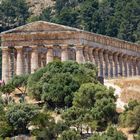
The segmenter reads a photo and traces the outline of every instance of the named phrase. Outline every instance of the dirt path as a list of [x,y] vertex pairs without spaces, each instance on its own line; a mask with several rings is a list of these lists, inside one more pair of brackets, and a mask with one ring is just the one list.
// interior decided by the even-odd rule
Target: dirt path
[[111,87],[115,89],[115,91],[114,95],[117,96],[118,96],[118,98],[116,102],[117,109],[119,109],[124,110],[124,106],[128,104],[124,102],[123,102],[120,97],[122,92],[121,88],[119,86],[115,85],[113,81],[111,80],[105,80],[104,83],[105,86],[107,86],[107,88]]

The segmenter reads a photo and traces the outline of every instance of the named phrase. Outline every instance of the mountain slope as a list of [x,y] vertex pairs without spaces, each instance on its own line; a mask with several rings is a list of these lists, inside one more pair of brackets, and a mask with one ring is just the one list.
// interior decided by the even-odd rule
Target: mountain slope
[[49,7],[53,6],[53,5],[55,1],[53,0],[26,0],[26,1],[30,8],[29,9],[29,13],[30,11],[33,15],[37,16],[41,14],[42,10],[43,10],[47,7]]

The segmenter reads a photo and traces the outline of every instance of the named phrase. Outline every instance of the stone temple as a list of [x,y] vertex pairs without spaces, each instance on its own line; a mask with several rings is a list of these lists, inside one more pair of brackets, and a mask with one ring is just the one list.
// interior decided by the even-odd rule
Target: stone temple
[[63,61],[72,60],[76,61],[80,63],[90,62],[95,64],[98,68],[98,76],[109,78],[124,76],[124,77],[140,75],[140,45],[121,40],[114,38],[93,33],[88,32],[74,28],[69,27],[57,24],[47,22],[43,21],[39,21],[31,23],[26,25],[18,27],[14,29],[1,33],[2,62],[2,79],[6,82],[14,75],[19,75],[23,74],[32,73],[41,67],[43,67],[57,58]]

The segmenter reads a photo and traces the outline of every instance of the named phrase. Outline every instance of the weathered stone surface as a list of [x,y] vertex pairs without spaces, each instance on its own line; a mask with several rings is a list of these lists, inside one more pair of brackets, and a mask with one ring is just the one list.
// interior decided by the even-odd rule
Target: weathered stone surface
[[[40,67],[53,61],[55,57],[58,57],[61,61],[65,61],[70,59],[74,59],[79,63],[83,63],[89,61],[97,65],[98,66],[99,76],[110,77],[127,76],[131,76],[140,74],[140,45],[128,42],[114,38],[84,31],[78,29],[56,24],[42,21],[36,21],[38,22],[31,23],[11,30],[1,33],[2,46],[3,52],[3,79],[6,80],[11,76],[6,69],[10,69],[4,63],[8,63],[8,58],[4,56],[8,55],[3,46],[9,47],[8,52],[10,52],[10,48],[14,47],[18,51],[14,54],[18,61],[14,64],[17,70],[16,74],[18,75],[26,72],[24,71],[33,73],[35,71]],[[23,58],[22,54],[31,54],[31,57],[26,58],[26,61],[25,61],[25,57]],[[23,70],[23,64],[27,67],[28,70]],[[23,52],[20,51],[21,45]],[[26,65],[22,63],[27,62]],[[24,59],[22,62],[22,58]],[[28,56],[30,55],[25,55]]]

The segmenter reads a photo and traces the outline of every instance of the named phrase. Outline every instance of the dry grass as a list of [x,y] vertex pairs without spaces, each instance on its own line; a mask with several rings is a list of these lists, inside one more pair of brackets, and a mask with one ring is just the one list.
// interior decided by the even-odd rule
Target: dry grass
[[121,86],[122,91],[121,98],[123,101],[127,103],[131,100],[135,100],[140,101],[140,77],[134,77],[132,78],[127,78],[119,79],[115,80],[115,81],[114,83],[118,85],[120,88]]

